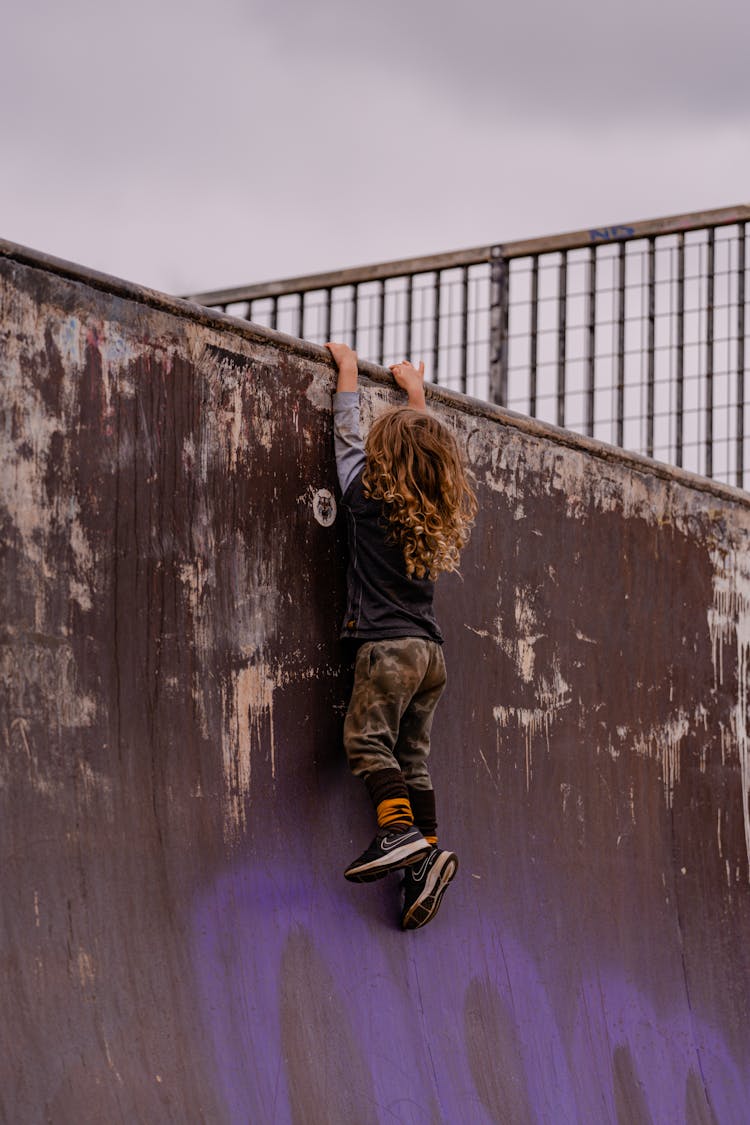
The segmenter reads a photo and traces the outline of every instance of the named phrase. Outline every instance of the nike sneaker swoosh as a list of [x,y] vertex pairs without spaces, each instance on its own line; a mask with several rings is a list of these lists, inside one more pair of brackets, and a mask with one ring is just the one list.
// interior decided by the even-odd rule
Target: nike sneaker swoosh
[[389,851],[403,843],[406,842],[403,833],[393,838],[384,837],[381,842],[381,847],[383,851]]

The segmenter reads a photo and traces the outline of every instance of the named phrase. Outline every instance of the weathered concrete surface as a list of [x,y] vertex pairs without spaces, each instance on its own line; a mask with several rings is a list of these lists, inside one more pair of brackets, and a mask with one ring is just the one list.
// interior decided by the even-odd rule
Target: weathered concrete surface
[[[351,887],[340,872],[371,834],[365,796],[346,772],[339,741],[348,685],[336,637],[342,605],[342,537],[326,493],[335,493],[330,411],[331,367],[317,350],[7,246],[0,245],[2,623],[0,637],[0,864],[2,925],[0,1119],[10,1122],[496,1123],[500,1122],[744,1122],[750,1098],[747,659],[750,642],[749,508],[745,497],[444,394],[433,401],[464,442],[479,485],[481,512],[460,578],[441,578],[438,595],[451,677],[433,741],[443,840],[460,853],[461,869],[434,924],[408,936],[397,930],[397,882]],[[368,412],[383,409],[392,395],[374,371],[364,390]]]

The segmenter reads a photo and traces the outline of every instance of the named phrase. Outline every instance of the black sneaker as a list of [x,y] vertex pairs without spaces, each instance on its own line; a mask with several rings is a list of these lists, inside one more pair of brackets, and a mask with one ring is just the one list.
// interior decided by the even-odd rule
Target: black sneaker
[[406,828],[381,828],[366,851],[345,870],[345,876],[348,880],[356,882],[367,882],[376,880],[384,876],[389,872],[409,865],[416,862],[430,849],[430,845],[416,827]]
[[458,858],[453,852],[439,850],[435,845],[425,857],[406,872],[403,880],[404,894],[404,905],[401,920],[402,929],[416,929],[430,921],[436,914],[446,888],[457,872],[458,866]]

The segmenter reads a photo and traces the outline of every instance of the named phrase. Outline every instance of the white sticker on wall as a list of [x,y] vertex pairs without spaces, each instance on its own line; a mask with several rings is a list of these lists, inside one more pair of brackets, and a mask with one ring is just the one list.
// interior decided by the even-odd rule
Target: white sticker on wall
[[322,527],[329,527],[334,523],[337,511],[335,499],[332,493],[326,489],[321,489],[316,491],[313,497],[313,512],[316,520]]

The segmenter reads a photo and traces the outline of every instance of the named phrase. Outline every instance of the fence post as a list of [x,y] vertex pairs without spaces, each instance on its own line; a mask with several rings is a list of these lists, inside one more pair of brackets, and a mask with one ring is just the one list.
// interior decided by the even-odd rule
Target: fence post
[[557,362],[557,424],[560,428],[565,426],[566,388],[567,362],[567,274],[568,258],[567,251],[562,250],[560,259],[558,275],[558,311],[557,334],[558,349]]
[[744,487],[744,456],[745,374],[745,257],[746,232],[745,223],[740,223],[738,229],[737,301],[737,425],[736,448],[736,483],[739,488]]
[[508,330],[509,308],[509,260],[505,258],[502,244],[491,248],[490,271],[490,309],[489,372],[489,400],[501,406],[506,406],[508,397]]

